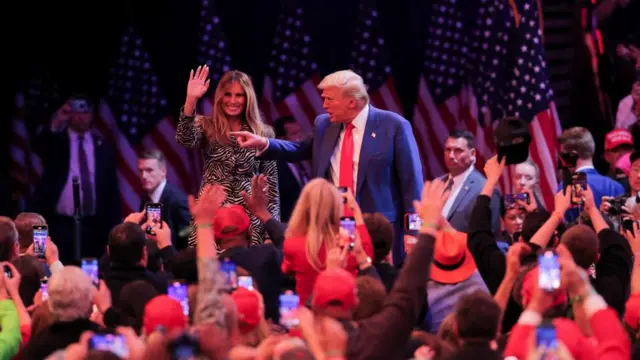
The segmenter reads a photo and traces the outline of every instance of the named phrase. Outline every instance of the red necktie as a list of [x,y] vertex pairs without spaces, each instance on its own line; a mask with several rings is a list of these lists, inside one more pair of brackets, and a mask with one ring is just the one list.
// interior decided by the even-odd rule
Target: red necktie
[[[354,126],[351,122],[347,124],[342,144],[340,162],[339,186],[346,187],[352,191],[355,197],[353,178],[353,156],[354,152],[353,131]],[[346,204],[343,211],[343,216],[352,216],[352,212]]]
[[354,186],[353,179],[353,156],[354,152],[353,131],[354,126],[351,122],[346,125],[346,130],[344,136],[341,149],[339,183],[340,187],[347,187],[353,191]]

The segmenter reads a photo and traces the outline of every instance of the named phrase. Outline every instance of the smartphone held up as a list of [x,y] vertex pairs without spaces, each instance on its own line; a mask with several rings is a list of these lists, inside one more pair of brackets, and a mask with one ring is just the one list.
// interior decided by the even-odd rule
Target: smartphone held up
[[587,173],[576,173],[572,175],[571,194],[571,203],[574,205],[580,205],[584,204],[584,192],[587,188]]
[[405,230],[410,231],[419,230],[422,225],[422,221],[418,213],[407,213],[404,220]]
[[299,321],[296,310],[299,306],[299,296],[290,291],[288,291],[280,295],[279,300],[280,324],[290,330],[291,329],[299,325]]
[[145,207],[147,222],[151,224],[154,227],[162,228],[162,211],[163,207],[162,203],[146,203]]
[[41,259],[45,259],[46,242],[48,235],[48,225],[34,225],[32,231],[33,229],[33,251],[37,258]]
[[538,256],[538,284],[539,288],[547,292],[553,292],[559,289],[561,284],[561,276],[559,258],[557,254],[554,251],[548,250]]

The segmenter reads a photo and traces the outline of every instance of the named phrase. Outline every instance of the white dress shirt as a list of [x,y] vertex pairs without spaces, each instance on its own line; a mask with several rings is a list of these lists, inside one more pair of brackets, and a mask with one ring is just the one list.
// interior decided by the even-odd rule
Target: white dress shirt
[[[352,131],[354,144],[353,161],[353,182],[354,186],[353,191],[355,195],[358,175],[358,168],[360,153],[362,147],[363,137],[367,121],[369,110],[369,105],[366,105],[353,120],[352,123],[354,127]],[[340,186],[340,162],[343,139],[344,139],[346,128],[346,124],[344,124],[340,134],[338,142],[330,161],[330,173],[334,183],[336,186]]]
[[[68,127],[67,132],[69,136],[70,155],[69,160],[69,170],[67,180],[57,204],[56,210],[59,215],[74,216],[73,189],[72,180],[75,175],[80,181],[81,179],[78,148],[79,134]],[[86,154],[93,192],[94,204],[94,214],[95,212],[95,205],[97,200],[95,194],[95,167],[94,144],[92,134],[87,131],[84,135],[83,147]],[[80,187],[80,198],[81,204],[83,198],[82,187]],[[55,149],[50,150],[55,152]]]
[[155,203],[159,203],[162,194],[167,182],[165,178],[152,192],[149,196],[151,202]]
[[620,128],[627,129],[637,121],[636,110],[634,105],[634,101],[632,95],[628,95],[620,101],[617,109],[616,120],[616,128]]
[[[468,169],[454,177],[453,178],[453,185],[450,191],[449,196],[442,210],[442,214],[444,217],[448,217],[450,210],[462,187],[464,183],[473,170],[474,168],[473,163]],[[451,174],[449,174],[445,182],[446,186],[451,178]]]

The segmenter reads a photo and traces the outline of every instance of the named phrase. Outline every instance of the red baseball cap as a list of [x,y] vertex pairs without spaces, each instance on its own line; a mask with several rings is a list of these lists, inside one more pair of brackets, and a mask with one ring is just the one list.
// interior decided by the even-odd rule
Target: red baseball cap
[[339,302],[344,310],[350,310],[355,308],[357,304],[357,289],[355,277],[350,273],[343,269],[338,268],[336,269],[330,269],[322,271],[318,276],[314,285],[313,292],[312,307],[324,307],[333,306],[334,302]]
[[143,329],[145,334],[148,335],[155,331],[158,326],[162,326],[167,332],[167,334],[171,334],[175,329],[179,330],[186,329],[188,325],[188,320],[184,313],[180,302],[166,295],[159,295],[150,300],[145,307],[143,318]]
[[634,146],[633,139],[631,132],[625,129],[615,129],[606,134],[605,139],[605,146],[604,144],[605,151],[611,150],[621,145],[629,145]]
[[[539,271],[537,266],[532,269],[524,276],[523,283],[520,294],[522,298],[522,305],[525,306],[529,303],[532,297],[534,292],[538,286],[538,275]],[[567,302],[567,296],[565,291],[559,290],[554,292],[553,297],[553,301],[552,306],[556,306]]]
[[219,209],[216,214],[213,223],[215,238],[227,238],[239,235],[247,229],[250,224],[250,220],[246,213],[245,209],[242,206],[234,204],[229,204]]
[[253,330],[260,323],[261,317],[261,306],[262,308],[261,300],[257,293],[254,291],[249,290],[245,288],[239,288],[231,294],[237,308],[239,329],[241,333],[246,333]]

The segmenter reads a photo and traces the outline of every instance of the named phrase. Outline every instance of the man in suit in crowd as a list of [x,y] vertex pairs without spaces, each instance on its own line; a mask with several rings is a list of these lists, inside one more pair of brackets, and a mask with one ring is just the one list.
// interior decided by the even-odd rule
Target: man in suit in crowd
[[94,108],[86,95],[72,96],[54,115],[50,126],[41,127],[33,144],[35,150],[43,160],[45,170],[32,198],[31,211],[41,214],[47,221],[51,238],[58,245],[61,261],[66,262],[74,260],[74,209],[73,180],[76,176],[80,184],[81,235],[81,255],[85,257],[99,257],[105,252],[108,234],[112,227],[121,222],[120,207],[120,194],[116,174],[116,159],[113,147],[96,132],[91,131]]
[[142,153],[139,158],[137,165],[142,185],[145,192],[139,207],[139,211],[144,210],[146,203],[162,203],[162,221],[166,222],[171,230],[172,244],[179,250],[187,247],[187,236],[180,236],[181,231],[189,226],[191,217],[188,205],[187,196],[183,191],[167,182],[167,173],[166,160],[163,154],[158,150],[149,150]]
[[[281,161],[278,161],[278,180],[280,199],[281,221],[287,223],[298,199],[302,189],[310,179],[311,167],[307,161],[297,162],[298,163]],[[301,141],[303,138],[302,128],[292,116],[284,116],[277,119],[274,124],[275,135],[277,139],[292,141]]]
[[[442,209],[442,214],[455,230],[467,233],[469,219],[477,197],[481,192],[486,182],[486,178],[474,167],[476,157],[475,140],[473,134],[465,130],[455,130],[448,137],[445,144],[444,162],[450,173],[441,178],[446,182],[446,189],[450,190],[449,198]],[[495,189],[491,200],[492,218],[492,228],[494,233],[498,234],[500,230],[500,193]]]
[[256,148],[258,157],[267,160],[283,160],[289,162],[296,162],[312,159],[312,176],[327,178],[337,186],[351,188],[363,212],[383,214],[394,226],[397,236],[393,248],[394,263],[399,264],[404,256],[403,242],[404,232],[404,214],[414,212],[413,201],[420,198],[423,185],[422,169],[416,142],[409,122],[398,114],[376,108],[371,105],[362,77],[349,70],[336,72],[325,77],[318,87],[322,90],[323,106],[327,113],[315,118],[314,136],[299,142],[264,138],[247,132],[232,132],[243,148]]

